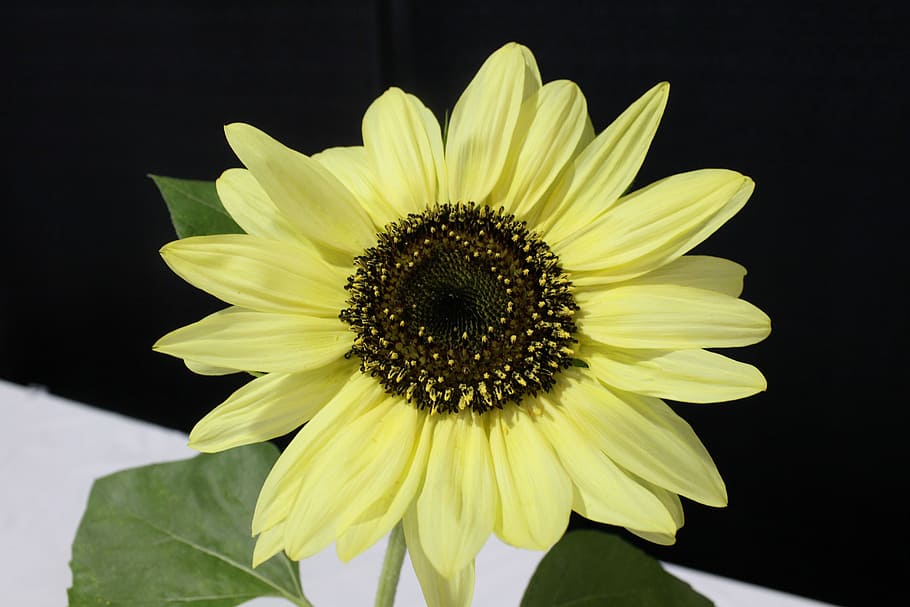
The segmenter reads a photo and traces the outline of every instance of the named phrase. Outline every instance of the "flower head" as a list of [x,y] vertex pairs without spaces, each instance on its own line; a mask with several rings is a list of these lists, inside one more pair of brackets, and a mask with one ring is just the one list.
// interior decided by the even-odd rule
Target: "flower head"
[[660,399],[709,403],[740,398],[766,388],[759,370],[706,349],[742,346],[762,340],[770,331],[767,315],[739,298],[745,269],[725,259],[685,254],[744,206],[754,187],[750,179],[727,169],[681,173],[626,195],[664,112],[669,85],[655,85],[595,138],[582,92],[569,80],[543,83],[530,50],[513,42],[489,56],[454,107],[445,142],[436,117],[415,97],[393,87],[372,103],[363,119],[363,146],[329,149],[308,158],[244,123],[226,126],[227,140],[247,169],[228,169],[216,183],[223,205],[247,234],[185,238],[162,248],[164,259],[183,278],[232,306],[164,337],[155,348],[181,358],[199,373],[262,372],[199,422],[189,440],[201,451],[217,451],[286,434],[305,423],[266,479],[253,518],[257,564],[283,550],[293,559],[304,559],[334,542],[342,560],[358,555],[403,520],[409,551],[428,602],[436,606],[471,602],[474,557],[492,532],[511,545],[546,550],[565,532],[572,509],[595,521],[619,525],[653,541],[671,543],[683,521],[679,495],[716,507],[726,505],[726,490],[714,463],[692,429]]

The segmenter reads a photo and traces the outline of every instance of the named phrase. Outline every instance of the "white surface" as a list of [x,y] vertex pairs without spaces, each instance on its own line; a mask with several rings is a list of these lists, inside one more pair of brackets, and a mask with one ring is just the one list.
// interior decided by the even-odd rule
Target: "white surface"
[[[58,398],[41,391],[0,381],[0,485],[5,492],[0,509],[0,533],[4,539],[0,555],[0,602],[4,605],[47,607],[66,605],[66,590],[71,583],[70,548],[94,478],[130,467],[194,456],[184,434]],[[304,592],[316,607],[371,606],[384,549],[384,540],[346,565],[340,563],[331,548],[305,561],[301,571]],[[543,554],[511,548],[492,538],[477,558],[477,578],[474,605],[478,607],[518,605],[524,588]],[[819,607],[825,604],[669,564],[667,569],[713,600],[717,607]],[[420,591],[410,564],[405,564],[395,604],[405,607],[423,604]],[[275,607],[289,604],[281,599],[266,598],[246,603],[251,607]]]

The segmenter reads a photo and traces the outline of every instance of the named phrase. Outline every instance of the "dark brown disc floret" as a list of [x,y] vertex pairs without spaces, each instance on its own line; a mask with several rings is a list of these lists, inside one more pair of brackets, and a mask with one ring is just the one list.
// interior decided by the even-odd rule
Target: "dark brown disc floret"
[[572,364],[575,304],[570,283],[547,244],[512,215],[473,203],[440,203],[388,225],[378,236],[378,244],[355,259],[356,272],[348,278],[349,305],[339,315],[357,335],[349,355],[360,357],[362,371],[376,377],[390,393],[398,394],[419,407],[451,413],[469,408],[480,413],[552,388],[556,374]]

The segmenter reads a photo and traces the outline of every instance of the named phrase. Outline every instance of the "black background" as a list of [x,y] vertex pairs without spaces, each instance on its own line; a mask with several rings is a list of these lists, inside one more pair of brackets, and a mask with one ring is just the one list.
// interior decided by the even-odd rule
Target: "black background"
[[534,50],[545,81],[569,77],[583,88],[596,129],[601,130],[628,104],[658,80],[672,82],[669,107],[637,185],[677,172],[704,167],[730,167],[754,176],[758,189],[747,207],[696,251],[734,259],[749,268],[744,296],[771,314],[774,330],[768,341],[733,354],[760,367],[769,379],[769,391],[736,404],[677,406],[711,451],[727,481],[731,505],[722,511],[687,503],[687,522],[674,548],[644,547],[662,559],[843,605],[892,605],[907,565],[905,439],[907,305],[906,204],[907,3],[837,3],[566,2],[366,2],[73,3],[38,1],[14,6],[0,25],[5,46],[5,96],[0,378],[45,386],[53,393],[185,430],[245,379],[195,377],[177,360],[150,352],[155,338],[222,306],[184,283],[160,262],[156,249],[173,237],[167,212],[146,173],[211,180],[237,163],[223,139],[222,125],[234,121],[250,122],[303,152],[360,143],[360,116],[371,101],[392,83],[418,95],[441,117],[488,54],[507,40],[522,41]]

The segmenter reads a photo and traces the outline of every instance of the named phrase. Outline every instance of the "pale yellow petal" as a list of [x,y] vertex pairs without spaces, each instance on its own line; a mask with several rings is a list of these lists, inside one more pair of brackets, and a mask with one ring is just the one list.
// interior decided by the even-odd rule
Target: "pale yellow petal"
[[314,371],[289,374],[268,374],[254,379],[236,391],[227,399],[200,420],[190,433],[189,444],[192,448],[205,452],[216,452],[247,444],[261,442],[285,435],[308,421],[340,391],[356,366],[354,362],[342,359]]
[[252,566],[255,568],[267,561],[284,549],[284,545],[285,523],[280,523],[270,529],[260,534],[257,539],[254,548],[252,560]]
[[760,371],[755,367],[706,350],[638,350],[603,347],[591,347],[583,357],[593,373],[603,382],[623,390],[671,400],[698,403],[722,402],[746,397],[766,389],[767,383]]
[[671,515],[654,493],[632,478],[602,451],[600,437],[578,422],[573,415],[574,402],[559,403],[547,394],[541,397],[542,415],[538,420],[538,425],[557,453],[562,464],[574,483],[575,488],[573,509],[586,518],[603,523],[666,533],[674,532],[676,528]]
[[242,369],[235,369],[210,365],[197,361],[186,359],[184,359],[184,363],[190,371],[201,375],[212,376],[218,376],[236,373],[242,371]]
[[675,544],[676,540],[675,534],[645,531],[631,528],[626,528],[629,532],[650,542],[660,545],[669,546]]
[[335,176],[318,162],[283,145],[252,126],[240,123],[225,126],[226,137],[233,150],[296,230],[324,249],[340,252],[352,257],[375,243],[375,229],[369,217],[359,202]]
[[523,103],[515,138],[503,173],[491,197],[491,202],[522,218],[531,219],[533,209],[576,153],[578,144],[584,134],[588,120],[586,101],[581,91],[575,83],[565,80],[548,82]]
[[335,540],[345,520],[369,506],[380,495],[393,490],[409,460],[413,443],[417,435],[416,416],[412,408],[403,406],[400,399],[394,397],[385,399],[375,407],[333,429],[333,437],[312,451],[307,466],[298,470],[301,480],[298,496],[287,518],[286,551],[293,560],[304,559],[322,550]]
[[366,150],[363,146],[350,146],[329,148],[313,155],[312,159],[318,162],[330,171],[351,193],[358,201],[370,217],[377,231],[389,223],[399,219],[402,215],[382,197],[377,188],[376,183]]
[[258,534],[285,520],[297,498],[302,479],[314,454],[319,452],[327,442],[332,441],[338,428],[363,415],[385,400],[385,395],[381,385],[374,379],[362,373],[358,369],[345,381],[339,391],[303,428],[290,443],[278,459],[263,484],[255,509],[252,525],[253,533]]
[[483,202],[499,178],[507,159],[522,102],[540,87],[540,77],[534,57],[527,48],[515,43],[509,43],[497,50],[487,59],[455,105],[450,119],[445,151],[449,185],[449,200]]
[[269,240],[299,241],[301,236],[281,213],[278,208],[248,170],[244,169],[228,169],[216,181],[217,193],[224,207],[239,226],[248,234]]
[[733,171],[706,169],[672,176],[625,197],[612,208],[582,229],[558,240],[548,240],[562,261],[564,268],[575,276],[583,272],[590,283],[605,284],[627,280],[656,269],[676,259],[698,244],[736,213],[747,201],[754,187],[752,180]]
[[323,318],[298,314],[258,312],[233,307],[215,313],[197,322],[171,332],[159,339],[153,347],[156,351],[214,366],[271,373],[290,373],[318,368],[340,358],[351,348],[353,336],[346,325],[336,318]]
[[470,607],[473,595],[475,575],[474,559],[452,576],[446,577],[442,576],[434,567],[422,549],[423,541],[420,535],[415,509],[413,507],[403,520],[403,525],[409,557],[420,585],[427,607]]
[[766,314],[748,302],[715,291],[667,285],[644,285],[640,286],[622,286],[596,293],[578,292],[576,299],[582,311],[579,317],[579,326],[584,335],[600,343],[620,348],[639,349],[695,349],[709,347],[735,347],[749,345],[760,341],[770,334],[770,320]]
[[[385,403],[340,431],[338,435],[311,463],[312,472],[308,474],[301,488],[301,502],[306,499],[306,509],[300,513],[307,525],[329,526],[340,543],[336,546],[341,560],[350,560],[388,533],[401,518],[416,493],[423,471],[414,466],[424,466],[428,447],[419,443],[428,437],[422,432],[427,414],[393,396]],[[345,534],[353,524],[359,524],[360,533],[356,537]],[[375,508],[378,502],[389,506],[393,509],[378,515]],[[342,544],[340,537],[347,537]]]
[[482,417],[469,412],[456,415],[446,414],[437,420],[423,488],[417,499],[417,514],[422,547],[433,566],[446,578],[450,578],[469,564],[489,537],[494,525],[498,501],[490,453],[489,440]]
[[[657,269],[624,282],[622,286],[643,285],[672,285],[685,286],[716,291],[737,298],[742,292],[746,269],[741,265],[726,259],[708,256],[685,255]],[[573,286],[586,290],[610,288],[606,285],[599,284],[600,278],[595,275],[584,274],[573,277]]]
[[414,443],[409,462],[398,482],[387,491],[378,496],[373,503],[354,518],[347,517],[340,522],[339,529],[343,529],[337,539],[336,547],[339,558],[346,562],[357,555],[383,537],[404,515],[413,502],[418,490],[423,482],[427,459],[432,441],[435,417],[419,411],[419,436]]
[[264,240],[248,235],[220,235],[187,238],[172,242],[161,249],[161,255],[171,269],[189,283],[231,304],[259,311],[310,315],[331,318],[337,317],[338,311],[345,306],[346,294],[344,287],[347,277],[345,271],[325,262],[314,249],[303,244]]
[[490,427],[490,448],[500,501],[496,523],[494,530],[503,541],[517,547],[535,550],[546,550],[558,541],[567,528],[572,507],[572,484],[549,443],[541,434],[532,415],[523,407],[508,405],[502,411],[494,410],[486,413]]
[[626,527],[628,531],[648,541],[661,545],[673,545],[676,541],[676,531],[683,526],[685,520],[682,505],[678,495],[650,483],[636,476],[637,482],[641,483],[659,499],[673,518],[674,524],[676,529],[672,533],[651,531]]
[[438,121],[419,99],[396,88],[390,88],[370,105],[364,116],[362,129],[364,144],[379,190],[389,205],[396,209],[400,218],[420,211],[439,200],[440,183],[445,188],[445,167],[441,133]]
[[581,152],[553,189],[539,217],[539,229],[543,230],[550,242],[560,242],[588,225],[617,201],[630,186],[643,162],[666,106],[670,84],[664,82],[653,87],[627,109]]
[[565,372],[569,377],[561,381],[560,402],[572,403],[572,418],[599,441],[599,446],[607,456],[622,467],[656,485],[704,504],[714,506],[725,506],[727,501],[726,489],[712,459],[690,426],[659,399],[609,389],[584,373]]

